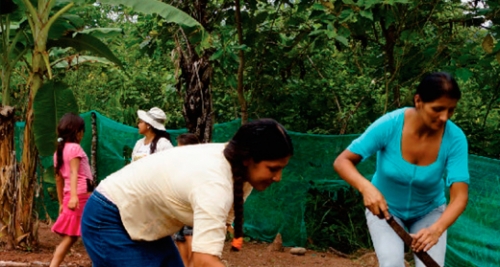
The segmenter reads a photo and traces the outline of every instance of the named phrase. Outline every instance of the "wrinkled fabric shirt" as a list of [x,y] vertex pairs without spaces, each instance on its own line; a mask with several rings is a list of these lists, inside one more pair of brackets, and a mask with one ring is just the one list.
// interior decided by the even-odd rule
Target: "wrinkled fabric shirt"
[[[150,155],[150,147],[151,143],[144,145],[145,137],[137,141],[133,149],[131,157],[131,161],[135,161],[142,158],[147,156]],[[164,138],[159,138],[157,142],[157,145],[155,153],[158,152],[163,151],[167,149],[173,148],[172,144],[168,139]]]
[[420,217],[430,212],[437,207],[446,203],[444,185],[449,186],[457,182],[469,183],[468,158],[468,147],[466,137],[462,130],[450,120],[446,122],[441,144],[436,161],[426,166],[421,166],[410,163],[403,158],[401,150],[402,133],[404,122],[405,107],[386,114],[377,120],[359,137],[350,144],[348,150],[360,156],[365,160],[377,152],[376,172],[372,178],[372,183],[384,196],[388,204],[390,213],[399,218],[406,220]]
[[[75,158],[79,158],[80,162],[77,174],[77,194],[83,194],[87,193],[87,179],[93,180],[88,158],[86,154],[82,148],[79,143],[65,143],[63,150],[63,164],[60,169],[60,173],[64,181],[64,186],[63,193],[69,193],[71,188],[70,176],[71,172],[70,161]],[[57,151],[53,157],[54,166],[58,165],[57,164]]]
[[[117,206],[125,229],[133,240],[153,241],[171,235],[178,231],[185,225],[191,226],[195,223],[192,244],[192,251],[220,256],[222,251],[226,235],[226,222],[232,221],[232,217],[228,215],[233,205],[233,181],[231,167],[223,154],[224,144],[202,144],[177,147],[155,153],[132,163],[112,174],[102,181],[96,190],[100,192]],[[249,196],[251,187],[245,186],[244,196]]]

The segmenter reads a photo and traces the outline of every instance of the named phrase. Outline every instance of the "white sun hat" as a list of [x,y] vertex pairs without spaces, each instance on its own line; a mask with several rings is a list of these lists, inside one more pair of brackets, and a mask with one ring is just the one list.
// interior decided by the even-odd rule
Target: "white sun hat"
[[166,115],[163,110],[157,107],[152,107],[149,111],[139,110],[137,111],[138,117],[141,120],[152,126],[154,128],[160,130],[166,130],[165,126],[164,125],[166,121]]

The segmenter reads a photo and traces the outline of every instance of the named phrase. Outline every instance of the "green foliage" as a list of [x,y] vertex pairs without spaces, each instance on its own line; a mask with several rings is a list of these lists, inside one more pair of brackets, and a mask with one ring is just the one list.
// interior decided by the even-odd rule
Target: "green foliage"
[[67,47],[71,47],[75,49],[79,52],[84,51],[89,51],[95,54],[103,57],[118,65],[118,66],[122,66],[121,62],[113,53],[108,47],[97,38],[91,35],[83,34],[76,34],[71,37],[61,37],[56,40],[52,40],[47,43],[47,48],[54,47],[59,47],[63,48]]
[[35,142],[40,156],[51,156],[55,152],[57,135],[56,131],[58,122],[63,115],[69,112],[72,112],[78,115],[78,107],[72,91],[64,83],[51,81],[45,83],[35,96],[34,105],[34,126]]
[[198,21],[183,11],[171,5],[155,0],[143,0],[139,1],[133,0],[102,0],[101,2],[105,4],[112,4],[117,5],[121,4],[130,8],[135,12],[146,14],[157,14],[170,23],[174,23],[181,26],[189,28],[195,28],[195,33],[191,38],[199,39],[202,48],[209,47],[209,35]]
[[309,246],[315,249],[323,249],[332,247],[344,253],[350,254],[361,248],[366,248],[371,247],[371,244],[364,214],[365,209],[361,195],[343,181],[328,181],[328,183],[315,185],[309,190],[306,207],[306,211],[304,216],[308,234]]
[[[55,177],[55,168],[52,166],[48,167],[50,168],[44,169],[43,176],[42,178],[43,182],[48,183],[55,185],[56,184]],[[57,200],[57,192],[54,192],[55,198],[52,200]],[[53,158],[51,157],[50,157],[51,159]]]
[[104,0],[100,3],[108,4],[117,5],[121,4],[129,7],[136,12],[147,14],[151,14],[155,13],[160,15],[166,19],[170,22],[189,27],[201,27],[198,21],[197,21],[183,11],[178,9],[171,5],[166,4],[159,1],[153,0],[145,0],[140,2],[132,0]]
[[84,34],[88,34],[94,37],[99,38],[105,38],[103,39],[110,38],[119,37],[123,36],[123,29],[121,28],[88,28],[90,29],[85,29],[80,32],[80,33]]
[[[97,4],[79,4],[55,22],[49,36],[66,39],[96,37],[86,44],[109,48],[109,50],[97,49],[100,60],[81,48],[75,56],[74,51],[51,47],[50,56],[54,66],[54,76],[63,81],[74,91],[81,112],[94,109],[115,120],[131,125],[136,124],[136,110],[158,106],[167,112],[167,128],[185,127],[182,111],[183,98],[177,92],[179,86],[175,36],[184,45],[179,24],[199,53],[203,49],[211,54],[214,122],[228,121],[241,117],[236,88],[239,51],[245,51],[244,91],[250,118],[273,117],[292,131],[321,134],[337,134],[360,133],[372,122],[385,112],[412,104],[415,87],[425,74],[432,71],[447,71],[455,76],[464,94],[452,120],[462,128],[467,136],[471,153],[500,159],[500,61],[500,16],[500,4],[494,0],[461,2],[455,1],[360,0],[298,1],[243,1],[241,12],[244,45],[240,45],[237,39],[233,1],[208,1],[206,9],[208,20],[204,29],[192,18],[172,6],[188,11],[195,9],[191,1],[174,1],[167,4],[156,1],[107,0]],[[331,191],[318,187],[309,192],[310,202],[306,210],[309,235],[316,247],[345,247],[346,252],[369,245],[359,195],[346,188],[339,190],[339,195],[331,195]],[[25,86],[29,79],[25,69],[31,64],[29,56],[22,56],[14,66],[11,95],[15,104],[24,105],[27,97]],[[32,43],[21,34],[28,24],[11,12],[12,31],[8,34],[11,41],[21,31],[14,53],[8,54],[11,60]],[[114,67],[109,61],[122,64],[122,69]],[[57,1],[61,7],[65,1]]]

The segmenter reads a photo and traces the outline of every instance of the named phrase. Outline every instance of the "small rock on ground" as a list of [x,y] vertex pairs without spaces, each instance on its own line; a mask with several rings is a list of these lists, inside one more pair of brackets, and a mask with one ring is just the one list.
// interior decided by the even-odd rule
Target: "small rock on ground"
[[305,254],[307,250],[305,248],[299,247],[295,247],[290,250],[290,253],[294,255],[305,255]]

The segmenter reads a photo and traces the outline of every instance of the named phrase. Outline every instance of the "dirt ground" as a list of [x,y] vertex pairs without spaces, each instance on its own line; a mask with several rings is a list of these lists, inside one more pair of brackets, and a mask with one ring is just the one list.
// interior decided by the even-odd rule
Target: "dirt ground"
[[[251,241],[245,243],[242,251],[238,252],[229,252],[230,245],[227,241],[225,247],[223,254],[223,259],[228,267],[247,267],[268,266],[272,267],[291,266],[309,266],[313,267],[318,266],[357,267],[375,267],[373,260],[373,253],[368,253],[361,257],[356,259],[351,259],[339,257],[329,252],[318,252],[308,250],[304,256],[296,256],[289,253],[290,248],[285,248],[284,252],[269,252],[267,248],[270,244]],[[48,266],[55,247],[60,241],[59,236],[51,232],[49,226],[41,223],[39,233],[40,247],[35,251],[28,252],[20,251],[6,251],[0,246],[0,266]],[[63,266],[91,267],[91,262],[80,239],[72,249],[63,262]]]

